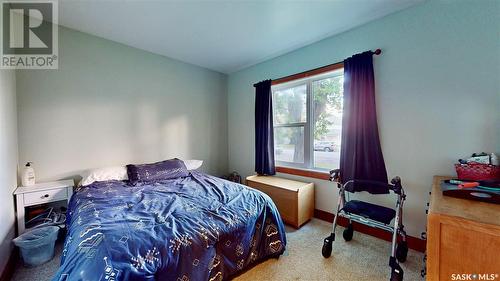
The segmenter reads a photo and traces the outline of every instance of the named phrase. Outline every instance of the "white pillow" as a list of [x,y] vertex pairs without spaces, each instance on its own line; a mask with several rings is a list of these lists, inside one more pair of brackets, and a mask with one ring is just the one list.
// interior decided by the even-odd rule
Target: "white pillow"
[[192,159],[194,160],[183,160],[184,163],[188,171],[189,170],[195,170],[201,167],[203,163],[203,160],[196,160]]
[[83,173],[82,178],[80,182],[80,186],[86,186],[98,181],[121,180],[119,181],[128,180],[127,168],[124,166],[114,166],[112,167],[108,167],[93,169],[88,170]]

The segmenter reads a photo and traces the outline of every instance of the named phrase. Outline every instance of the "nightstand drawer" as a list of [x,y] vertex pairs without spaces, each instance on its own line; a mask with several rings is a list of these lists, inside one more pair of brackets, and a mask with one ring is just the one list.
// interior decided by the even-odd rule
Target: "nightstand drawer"
[[[73,192],[74,181],[71,179],[67,180],[63,180],[51,182],[44,182],[29,186],[20,186],[13,192],[16,199],[16,212],[18,232],[19,235],[25,232],[26,211],[27,207],[35,205],[55,202],[59,201],[69,201],[72,196]],[[28,210],[28,215],[30,211]]]
[[55,189],[36,192],[25,193],[24,196],[24,204],[27,205],[46,203],[49,202],[63,200],[67,198],[67,188],[62,188],[58,189]]

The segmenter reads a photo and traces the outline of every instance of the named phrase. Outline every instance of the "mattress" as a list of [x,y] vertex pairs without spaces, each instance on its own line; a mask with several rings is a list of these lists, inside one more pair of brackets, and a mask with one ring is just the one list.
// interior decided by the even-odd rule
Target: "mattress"
[[265,259],[279,256],[285,251],[286,239],[283,223],[275,205],[267,195],[251,188],[198,172],[193,172],[187,177],[142,184],[132,185],[125,181],[114,181],[98,182],[77,190],[71,199],[68,208],[67,234],[62,254],[61,265],[53,280],[177,280],[181,281],[198,280],[226,280]]

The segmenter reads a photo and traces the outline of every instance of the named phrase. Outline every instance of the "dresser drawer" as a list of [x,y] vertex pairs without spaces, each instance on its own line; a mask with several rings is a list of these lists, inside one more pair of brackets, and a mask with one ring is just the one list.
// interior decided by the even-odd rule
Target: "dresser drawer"
[[36,192],[25,193],[24,196],[24,203],[25,205],[29,205],[45,203],[55,201],[63,200],[67,199],[67,188],[61,188],[59,189],[54,189]]

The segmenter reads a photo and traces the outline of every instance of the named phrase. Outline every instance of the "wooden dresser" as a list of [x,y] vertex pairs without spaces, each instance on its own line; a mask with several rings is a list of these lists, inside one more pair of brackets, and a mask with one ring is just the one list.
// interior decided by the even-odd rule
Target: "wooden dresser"
[[434,176],[428,217],[427,236],[427,281],[442,280],[500,280],[500,205],[476,201],[443,196],[440,187],[441,181],[451,177]]
[[254,175],[246,178],[246,185],[261,191],[270,196],[276,205],[284,222],[298,228],[313,217],[314,213],[314,184],[297,181],[281,178],[274,176],[260,176]]

